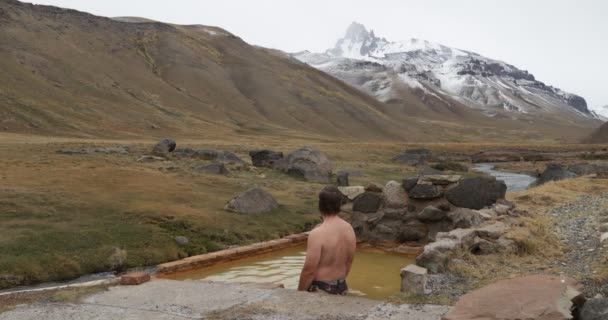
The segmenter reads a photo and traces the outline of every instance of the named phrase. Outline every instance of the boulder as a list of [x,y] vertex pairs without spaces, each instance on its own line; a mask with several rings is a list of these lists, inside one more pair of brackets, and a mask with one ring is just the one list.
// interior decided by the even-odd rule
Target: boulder
[[400,270],[401,282],[401,292],[405,293],[416,294],[424,294],[425,292],[428,275],[427,276],[428,271],[426,269],[412,264]]
[[416,257],[416,264],[425,268],[431,273],[435,274],[445,272],[446,270],[450,255],[455,250],[459,248],[459,245],[457,241],[452,239],[437,239],[436,241],[426,245],[422,253]]
[[568,179],[576,177],[576,174],[567,170],[563,165],[553,163],[547,165],[546,168],[536,181],[536,185],[541,185],[548,182],[561,180]]
[[349,173],[347,172],[341,172],[337,174],[337,186],[343,186],[341,187],[348,186],[349,186]]
[[419,183],[426,184],[442,185],[446,185],[453,184],[457,182],[461,179],[461,175],[425,175],[420,178]]
[[417,217],[420,221],[427,222],[434,222],[439,221],[447,217],[448,212],[444,211],[433,206],[427,206],[420,213],[419,212]]
[[353,211],[364,213],[373,213],[377,212],[380,207],[382,202],[382,198],[379,194],[372,192],[365,192],[355,198],[353,202]]
[[463,228],[461,229],[470,228],[482,224],[485,220],[482,214],[478,211],[465,208],[459,208],[449,213],[448,212],[447,216],[452,222],[454,228]]
[[594,298],[586,301],[581,310],[579,318],[581,320],[604,320],[608,319],[608,299],[604,298]]
[[491,220],[497,216],[496,212],[492,209],[486,208],[478,211],[483,219],[486,220]]
[[482,238],[476,237],[469,249],[470,252],[476,255],[486,255],[495,253],[499,252],[499,247],[497,243]]
[[601,225],[600,224],[599,231],[603,233],[605,232],[608,232],[608,223],[605,223]]
[[500,281],[462,296],[455,305],[442,319],[447,320],[469,320],[473,319],[496,320],[523,319],[546,320],[561,320],[572,319],[571,309],[575,302],[579,302],[582,294],[574,280],[544,275],[533,275],[518,278]]
[[195,169],[197,172],[202,173],[212,174],[227,175],[229,172],[227,168],[225,167],[224,163],[216,162],[217,163],[212,163],[207,165],[201,166]]
[[495,203],[492,207],[498,217],[499,216],[509,215],[511,209],[509,206],[501,204]]
[[160,141],[153,147],[152,151],[152,155],[160,157],[164,157],[168,156],[168,154],[174,151],[176,147],[176,143],[174,139],[167,138]]
[[383,191],[383,186],[379,184],[372,182],[371,182],[367,184],[365,188],[365,191],[370,192],[382,193]]
[[423,200],[428,200],[438,198],[442,196],[443,194],[442,190],[438,187],[434,185],[418,184],[408,192],[408,196],[412,199]]
[[516,204],[503,198],[496,201],[498,202],[495,203],[506,206],[510,209],[512,209],[516,208]]
[[278,160],[273,163],[273,167],[283,171],[293,176],[299,177],[311,182],[324,183],[328,183],[332,172],[332,167],[330,162],[326,155],[315,148],[309,147],[302,147],[282,159]]
[[411,166],[420,166],[425,165],[427,161],[431,154],[431,151],[427,149],[422,148],[420,149],[414,149],[406,150],[405,152],[394,157],[392,160],[399,163]]
[[362,186],[349,186],[347,187],[338,187],[338,188],[342,194],[346,196],[349,200],[353,200],[358,196],[365,192],[365,188]]
[[222,163],[227,164],[244,165],[245,163],[242,159],[235,154],[231,152],[227,151],[221,151],[218,156],[216,160]]
[[419,241],[423,240],[427,237],[428,233],[428,226],[422,222],[416,221],[411,221],[405,224],[401,224],[398,230],[397,239],[399,243],[414,241]]
[[497,180],[493,177],[474,177],[460,180],[456,186],[446,191],[446,199],[452,204],[459,207],[474,209],[481,209],[487,206],[490,206],[500,199],[504,199],[507,188],[503,180]]
[[194,149],[186,147],[187,148],[177,148],[173,151],[173,155],[177,157],[192,157],[196,151]]
[[417,177],[408,177],[403,180],[402,185],[403,189],[407,191],[408,192],[416,186],[418,182],[419,178]]
[[492,241],[497,240],[507,232],[508,226],[502,222],[496,222],[496,223],[481,227],[469,229],[457,229],[447,232],[439,232],[436,236],[436,241],[426,245],[422,253],[416,257],[416,261],[417,265],[427,268],[430,273],[441,273],[446,271],[447,266],[449,259],[453,252],[462,248],[471,248],[475,242],[476,237]]
[[187,237],[183,236],[176,236],[175,239],[176,243],[181,246],[185,246],[189,244],[189,239]]
[[258,150],[250,151],[249,154],[251,158],[253,166],[260,167],[272,167],[275,161],[279,160],[284,158],[284,154],[281,152],[277,152],[270,150],[265,149],[263,150]]
[[386,207],[393,208],[398,208],[407,206],[408,195],[405,191],[400,183],[396,181],[389,181],[384,187],[382,192],[383,194],[384,200]]
[[465,165],[457,162],[441,162],[431,166],[431,168],[442,171],[451,171],[464,172],[468,172],[469,168]]
[[225,206],[225,210],[240,213],[262,213],[271,211],[279,206],[278,204],[270,193],[258,187],[255,187],[248,190],[236,197],[230,200]]

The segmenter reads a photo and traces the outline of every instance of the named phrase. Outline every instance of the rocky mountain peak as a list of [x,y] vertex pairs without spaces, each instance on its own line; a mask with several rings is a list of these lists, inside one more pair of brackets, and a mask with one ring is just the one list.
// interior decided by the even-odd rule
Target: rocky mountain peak
[[364,25],[357,22],[352,22],[350,26],[347,29],[344,37],[338,40],[334,48],[327,50],[327,54],[337,57],[342,57],[358,59],[368,56],[370,52],[377,48],[380,39],[376,37],[373,30],[368,30]]
[[[561,118],[581,117],[586,118],[598,118],[597,114],[590,111],[584,98],[548,85],[536,79],[534,75],[505,62],[485,57],[475,53],[450,47],[420,39],[410,39],[394,42],[378,37],[361,23],[353,22],[348,28],[344,37],[338,40],[335,46],[322,54],[307,53],[294,55],[297,59],[319,68],[359,88],[383,102],[402,100],[402,88],[409,88],[421,97],[423,104],[430,97],[450,106],[450,100],[455,100],[490,117],[544,116],[554,114]],[[498,115],[505,110],[508,115]]]
[[373,35],[373,31],[369,32],[364,25],[357,22],[352,22],[350,26],[348,27],[345,35],[343,39],[347,39],[353,41],[353,42],[358,41],[365,41]]

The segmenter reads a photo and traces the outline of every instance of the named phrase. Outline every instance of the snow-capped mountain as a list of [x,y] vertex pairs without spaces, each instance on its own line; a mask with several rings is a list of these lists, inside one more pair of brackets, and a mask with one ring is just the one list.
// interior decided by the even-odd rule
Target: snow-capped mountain
[[472,52],[452,48],[423,40],[413,39],[397,42],[392,42],[376,36],[373,31],[369,31],[362,25],[354,22],[347,30],[345,37],[339,40],[335,46],[324,53],[312,53],[307,51],[293,54],[295,58],[330,74],[370,94],[383,102],[400,103],[405,88],[424,101],[432,100],[449,108],[456,102],[478,110],[491,117],[503,114],[515,119],[521,115],[560,114],[560,117],[597,118],[596,114],[590,111],[585,100],[581,97],[544,84],[527,71],[519,69],[504,62],[488,58]]

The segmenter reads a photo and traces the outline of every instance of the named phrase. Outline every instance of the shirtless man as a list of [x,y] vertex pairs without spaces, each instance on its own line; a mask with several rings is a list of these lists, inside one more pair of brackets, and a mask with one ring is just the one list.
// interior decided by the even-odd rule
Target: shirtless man
[[331,294],[343,295],[347,293],[348,288],[345,280],[350,271],[356,247],[356,237],[351,225],[338,216],[342,202],[342,193],[335,187],[326,187],[319,193],[319,209],[323,218],[323,223],[310,232],[308,239],[306,258],[300,277],[298,290],[313,292],[321,290]]

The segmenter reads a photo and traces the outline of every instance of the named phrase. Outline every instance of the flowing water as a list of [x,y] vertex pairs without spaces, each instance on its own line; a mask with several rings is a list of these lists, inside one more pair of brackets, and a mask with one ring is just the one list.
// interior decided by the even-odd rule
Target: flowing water
[[499,180],[503,180],[507,187],[507,191],[512,192],[522,191],[527,189],[536,179],[533,177],[525,174],[521,174],[496,170],[493,164],[487,164],[485,163],[476,165],[472,170],[485,173],[491,175],[495,177]]
[[[188,272],[169,276],[169,278],[178,280],[197,279],[230,282],[279,283],[284,284],[285,288],[296,289],[298,284],[300,272],[305,258],[305,247],[299,246],[262,255],[221,263],[217,265]],[[398,254],[382,252],[371,249],[360,249],[356,253],[351,272],[347,279],[350,290],[349,295],[361,296],[372,299],[385,299],[400,291],[400,269],[415,262],[414,258]]]

